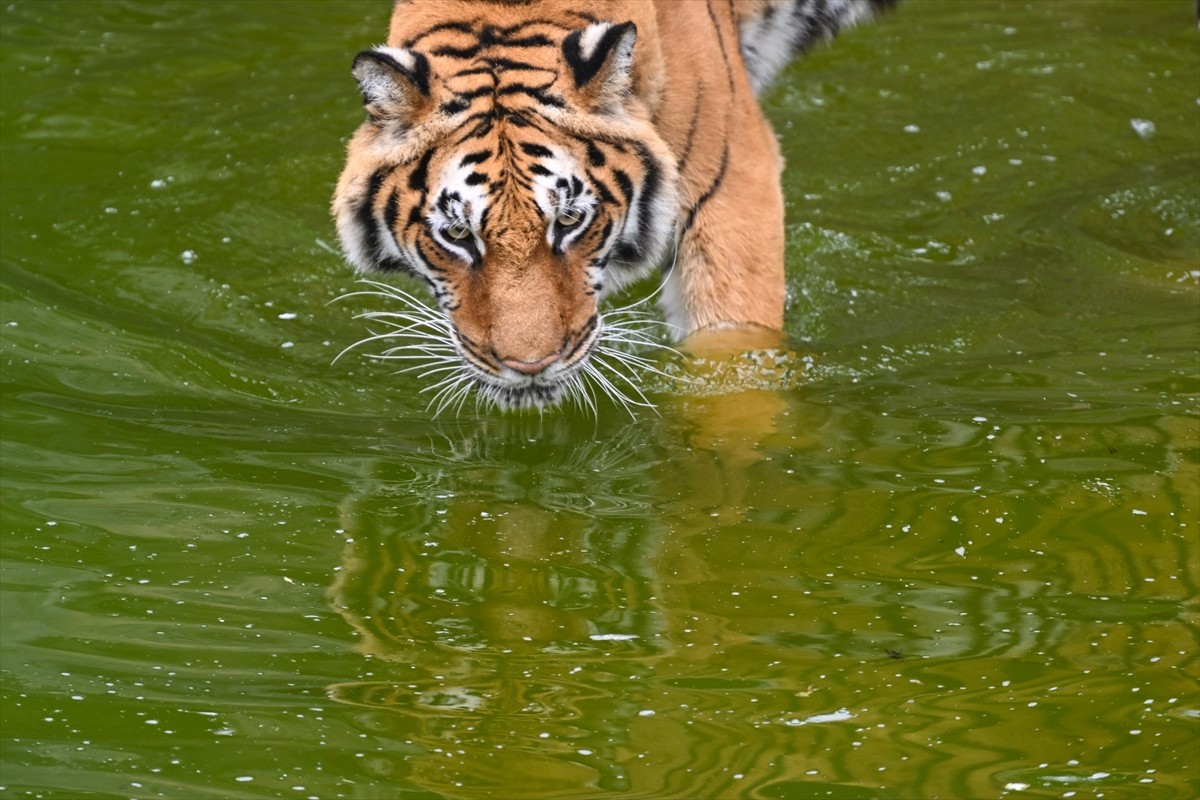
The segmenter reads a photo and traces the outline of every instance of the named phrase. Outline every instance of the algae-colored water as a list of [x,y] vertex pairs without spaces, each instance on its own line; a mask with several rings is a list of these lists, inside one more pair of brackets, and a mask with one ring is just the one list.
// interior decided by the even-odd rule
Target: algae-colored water
[[355,51],[383,39],[390,3],[11,2],[0,8],[2,491],[0,798],[1193,798],[1200,794],[1200,422],[1200,41],[1191,0],[1115,2],[912,2],[796,65],[765,101],[788,158],[789,348],[736,363],[693,365],[705,385],[646,381],[658,412],[613,406],[512,417],[465,407],[434,418],[424,383],[358,353],[330,362],[367,331],[354,314],[384,308],[380,299],[331,300],[357,287],[337,253],[327,207],[345,139],[362,115],[348,65]]

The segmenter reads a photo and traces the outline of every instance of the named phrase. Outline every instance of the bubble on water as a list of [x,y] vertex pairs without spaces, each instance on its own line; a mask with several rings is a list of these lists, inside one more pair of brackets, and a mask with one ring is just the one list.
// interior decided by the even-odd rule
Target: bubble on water
[[904,126],[903,130],[908,133],[920,133],[920,127],[915,124],[909,124]]
[[285,312],[277,315],[278,319],[285,320],[289,320],[296,319],[298,315],[293,312]]
[[1153,121],[1139,118],[1131,118],[1130,125],[1138,136],[1143,139],[1148,139],[1154,136],[1156,132],[1156,126]]
[[197,256],[196,251],[189,249],[182,252],[180,255],[181,260],[186,264],[191,264],[196,260]]

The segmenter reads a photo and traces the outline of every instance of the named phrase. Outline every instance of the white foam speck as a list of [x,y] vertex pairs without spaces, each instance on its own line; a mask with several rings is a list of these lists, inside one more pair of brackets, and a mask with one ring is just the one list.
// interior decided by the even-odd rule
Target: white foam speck
[[1130,120],[1130,125],[1138,136],[1143,139],[1148,139],[1155,135],[1156,131],[1155,123],[1150,120],[1138,118],[1134,118]]

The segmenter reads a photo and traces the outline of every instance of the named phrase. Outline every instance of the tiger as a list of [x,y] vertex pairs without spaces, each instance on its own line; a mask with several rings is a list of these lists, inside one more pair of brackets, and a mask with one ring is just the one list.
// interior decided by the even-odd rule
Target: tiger
[[[435,311],[366,315],[392,323],[382,338],[424,335],[403,357],[433,358],[444,403],[471,391],[503,409],[546,407],[585,393],[586,380],[613,391],[626,384],[644,399],[629,371],[652,362],[627,354],[608,375],[592,364],[640,336],[628,322],[600,309],[600,301],[659,268],[658,304],[676,342],[701,331],[735,328],[782,330],[785,303],[783,165],[777,140],[756,99],[795,55],[894,4],[893,0],[396,0],[385,44],[357,53],[351,69],[362,97],[366,117],[347,143],[346,163],[335,188],[332,210],[344,256],[362,274],[405,273],[426,284],[437,306]],[[383,293],[417,304],[407,292],[376,283]]]

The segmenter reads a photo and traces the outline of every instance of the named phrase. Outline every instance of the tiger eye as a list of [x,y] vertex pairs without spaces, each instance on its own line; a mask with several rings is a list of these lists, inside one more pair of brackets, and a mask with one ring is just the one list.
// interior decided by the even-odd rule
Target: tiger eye
[[578,224],[582,219],[582,213],[574,209],[564,209],[559,212],[556,218],[557,225],[564,227],[571,227]]
[[448,227],[446,230],[447,235],[454,240],[461,240],[467,238],[471,232],[469,227],[461,223],[457,223]]

